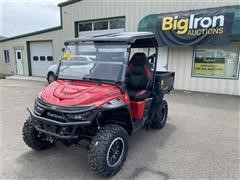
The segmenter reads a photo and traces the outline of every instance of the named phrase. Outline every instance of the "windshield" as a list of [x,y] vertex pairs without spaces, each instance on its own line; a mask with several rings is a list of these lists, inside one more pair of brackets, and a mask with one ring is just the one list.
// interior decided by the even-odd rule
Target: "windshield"
[[93,80],[112,81],[116,82],[123,81],[124,75],[123,77],[123,72],[125,71],[128,58],[129,54],[127,50],[128,46],[126,45],[107,45],[92,43],[80,43],[66,46],[61,62],[58,77],[60,79],[86,80]]

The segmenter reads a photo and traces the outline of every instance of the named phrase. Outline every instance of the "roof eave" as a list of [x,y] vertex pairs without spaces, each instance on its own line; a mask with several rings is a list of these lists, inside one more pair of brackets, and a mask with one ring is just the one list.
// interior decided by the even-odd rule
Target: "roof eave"
[[12,40],[21,38],[30,36],[35,35],[41,34],[49,32],[58,30],[62,29],[62,26],[57,26],[55,27],[49,28],[33,32],[20,35],[7,38],[0,40],[0,42],[2,42]]
[[69,0],[65,1],[61,3],[58,4],[59,7],[61,7],[69,5],[77,2],[81,1],[83,0]]

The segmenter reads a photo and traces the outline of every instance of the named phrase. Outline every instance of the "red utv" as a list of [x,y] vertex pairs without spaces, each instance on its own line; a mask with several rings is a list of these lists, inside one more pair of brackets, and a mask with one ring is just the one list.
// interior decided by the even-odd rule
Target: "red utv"
[[[167,119],[168,107],[167,103],[163,98],[164,94],[167,93],[173,89],[174,72],[162,72],[156,71],[158,52],[158,47],[157,42],[153,33],[122,33],[83,37],[66,41],[62,59],[60,60],[56,76],[56,81],[46,87],[35,101],[34,110],[28,109],[30,116],[25,123],[23,129],[23,141],[34,150],[44,150],[52,147],[56,141],[61,141],[65,146],[75,145],[87,149],[89,153],[88,158],[90,167],[100,175],[106,177],[112,176],[120,170],[126,158],[128,149],[128,136],[133,134],[137,130],[142,127],[160,129],[164,127]],[[91,61],[82,61],[82,55],[91,57]]]

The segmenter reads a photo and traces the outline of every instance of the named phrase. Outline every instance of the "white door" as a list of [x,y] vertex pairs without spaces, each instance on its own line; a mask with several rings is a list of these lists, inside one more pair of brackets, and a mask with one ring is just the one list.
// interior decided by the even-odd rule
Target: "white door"
[[37,41],[35,42],[30,42],[30,46],[31,64],[32,76],[46,76],[48,67],[52,65],[53,63],[53,48],[52,41]]
[[158,55],[157,70],[158,71],[167,71],[168,69],[168,47],[159,47],[158,50],[159,48]]
[[23,75],[23,64],[22,51],[20,50],[15,50],[15,54],[16,64],[16,73],[19,75]]

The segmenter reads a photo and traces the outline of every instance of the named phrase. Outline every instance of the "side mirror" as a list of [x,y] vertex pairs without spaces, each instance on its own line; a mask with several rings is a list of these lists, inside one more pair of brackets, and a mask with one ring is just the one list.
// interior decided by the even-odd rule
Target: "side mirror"
[[65,52],[65,48],[61,48],[63,49],[60,51]]

